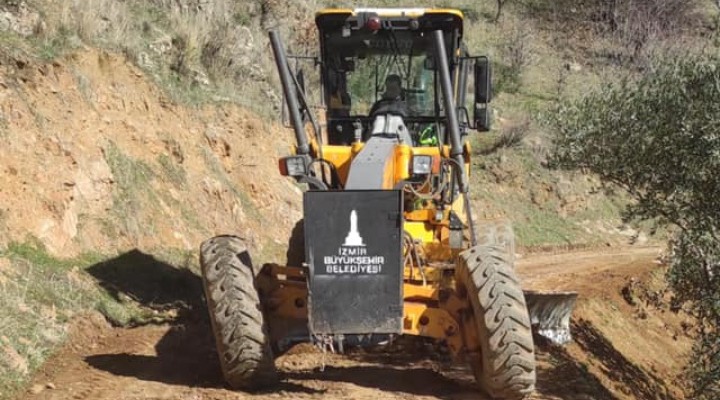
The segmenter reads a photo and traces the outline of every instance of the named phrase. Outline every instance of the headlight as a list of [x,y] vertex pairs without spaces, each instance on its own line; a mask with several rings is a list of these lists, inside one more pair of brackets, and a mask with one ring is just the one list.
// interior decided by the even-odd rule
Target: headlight
[[292,177],[307,175],[307,171],[305,161],[305,157],[301,156],[288,156],[290,157],[281,158],[279,167],[281,175],[286,176],[294,176]]
[[433,157],[428,155],[414,155],[412,163],[412,173],[418,175],[426,175],[431,173],[433,164]]

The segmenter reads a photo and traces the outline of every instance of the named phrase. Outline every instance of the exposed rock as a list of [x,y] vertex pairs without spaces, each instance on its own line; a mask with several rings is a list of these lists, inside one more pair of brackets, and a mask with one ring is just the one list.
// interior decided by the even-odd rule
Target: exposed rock
[[25,1],[14,2],[9,1],[0,6],[0,31],[11,31],[25,37],[33,35],[37,30],[42,29],[43,22],[39,13],[31,9]]

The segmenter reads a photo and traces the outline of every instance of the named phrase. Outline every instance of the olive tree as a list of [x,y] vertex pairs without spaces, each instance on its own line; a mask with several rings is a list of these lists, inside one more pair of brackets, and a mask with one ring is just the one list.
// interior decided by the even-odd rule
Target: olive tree
[[720,340],[717,332],[720,327],[720,57],[716,55],[685,55],[666,59],[634,79],[627,79],[594,92],[577,101],[562,104],[551,117],[555,127],[553,164],[562,168],[586,170],[627,190],[636,201],[626,211],[629,216],[641,219],[653,219],[677,228],[670,244],[671,258],[668,280],[679,300],[687,304],[698,320],[700,331],[690,371],[696,398],[720,399]]

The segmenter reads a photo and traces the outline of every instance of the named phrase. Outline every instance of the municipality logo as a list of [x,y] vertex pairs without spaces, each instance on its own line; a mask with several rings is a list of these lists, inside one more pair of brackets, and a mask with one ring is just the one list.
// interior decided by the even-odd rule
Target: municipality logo
[[380,274],[385,264],[385,258],[381,255],[374,255],[370,254],[358,230],[358,216],[356,210],[352,210],[350,214],[350,228],[343,244],[339,247],[336,255],[328,255],[323,257],[325,272],[328,274],[362,274],[367,275]]
[[356,210],[352,210],[350,216],[350,229],[348,234],[345,239],[344,246],[365,246],[363,240],[358,231],[357,224],[357,214]]

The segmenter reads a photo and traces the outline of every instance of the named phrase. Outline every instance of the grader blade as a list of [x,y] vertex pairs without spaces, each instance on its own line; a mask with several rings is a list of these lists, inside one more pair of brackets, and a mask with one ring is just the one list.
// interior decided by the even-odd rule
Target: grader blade
[[532,291],[524,291],[525,298],[532,326],[535,331],[540,335],[548,339],[555,344],[562,345],[571,341],[570,324],[570,318],[578,296],[577,292],[554,292]]

